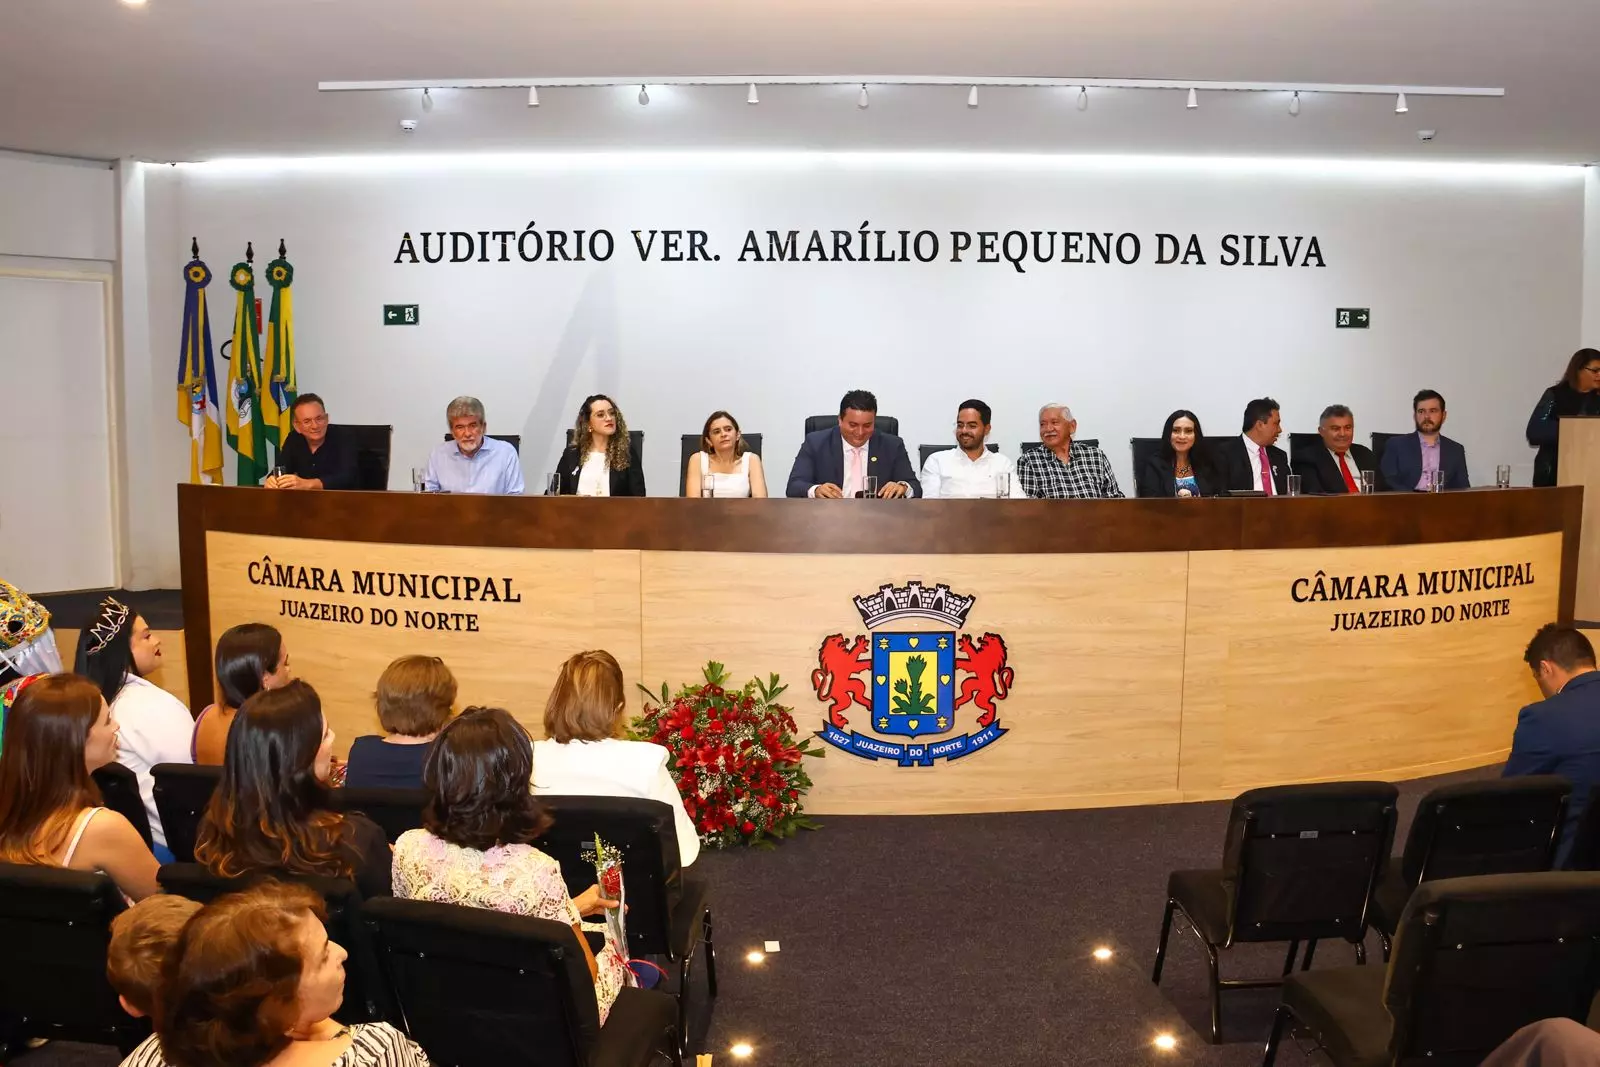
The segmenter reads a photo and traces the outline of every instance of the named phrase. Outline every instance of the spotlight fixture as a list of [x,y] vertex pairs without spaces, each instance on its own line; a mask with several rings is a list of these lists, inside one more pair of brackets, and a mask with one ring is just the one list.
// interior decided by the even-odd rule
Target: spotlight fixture
[[528,90],[527,107],[539,107],[540,103],[538,95],[538,91],[536,86],[530,86]]
[[1186,109],[1197,109],[1199,105],[1197,97],[1197,91],[1193,88],[1189,88],[1187,96]]
[[646,86],[641,84],[637,98],[638,102],[641,106],[645,106],[649,104],[650,100]]
[[1092,955],[1095,960],[1101,962],[1109,961],[1113,956],[1113,952],[1109,947],[1101,946],[1094,949]]
[[1394,110],[1396,114],[1403,114],[1409,111],[1406,97],[1404,92],[1400,92],[1397,96]]
[[864,82],[862,83],[857,103],[858,108],[863,110],[869,107],[870,102],[867,88]]
[[1291,116],[1299,116],[1301,106],[1300,99],[1300,92],[1295,90],[1289,104],[1288,111]]
[[967,100],[967,108],[978,108],[978,87],[975,85],[970,88]]
[[759,965],[763,963],[765,959],[765,954],[758,950],[752,950],[746,955],[747,962],[753,965]]
[[431,96],[431,89],[424,88],[422,94],[421,107],[424,112],[430,112],[433,110],[434,102]]
[[754,1051],[753,1046],[746,1042],[740,1042],[733,1045],[730,1049],[730,1053],[736,1058],[744,1059],[750,1056]]
[[122,0],[122,3],[127,6],[134,7],[141,7],[145,6],[146,0]]
[[1085,86],[1080,85],[1076,103],[1077,110],[1082,111],[1087,111],[1089,104],[1089,97]]
[[760,103],[756,83],[751,82],[748,87],[748,91],[746,101],[748,105],[756,105]]
[[1176,1039],[1171,1033],[1161,1033],[1154,1038],[1153,1043],[1154,1047],[1160,1050],[1169,1052],[1175,1050],[1177,1043]]

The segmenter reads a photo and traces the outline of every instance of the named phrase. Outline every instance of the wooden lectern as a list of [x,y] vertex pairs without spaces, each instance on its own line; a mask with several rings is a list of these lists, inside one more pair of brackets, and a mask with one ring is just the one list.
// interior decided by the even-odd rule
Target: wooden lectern
[[1566,417],[1561,419],[1559,432],[1558,485],[1582,485],[1584,491],[1574,618],[1581,622],[1600,621],[1600,417]]

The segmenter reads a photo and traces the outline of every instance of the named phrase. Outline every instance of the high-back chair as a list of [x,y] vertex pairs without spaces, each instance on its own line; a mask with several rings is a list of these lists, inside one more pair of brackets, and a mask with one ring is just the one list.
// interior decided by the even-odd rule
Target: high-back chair
[[1389,967],[1340,967],[1288,976],[1262,1063],[1272,1067],[1285,1028],[1292,1024],[1310,1034],[1337,1067],[1472,1067],[1524,1025],[1548,1018],[1586,1019],[1600,982],[1600,873],[1547,872],[1433,880],[1418,886],[1400,920]]
[[[696,433],[681,435],[681,454],[679,470],[680,477],[679,496],[683,496],[686,491],[688,465],[692,456],[700,451],[701,435]],[[741,431],[740,435],[744,441],[747,451],[757,456],[762,456],[762,433],[745,433]]]
[[189,764],[158,764],[151,768],[154,798],[169,849],[177,863],[188,863],[194,860],[194,848],[200,822],[221,777],[221,767]]
[[339,428],[345,434],[355,450],[357,469],[357,489],[376,491],[387,490],[391,463],[393,425],[373,424],[339,424]]
[[0,864],[0,942],[7,958],[0,968],[0,1044],[18,1044],[31,1037],[113,1044],[126,1056],[150,1031],[148,1020],[131,1018],[121,1007],[105,973],[111,920],[125,908],[122,896],[109,876],[46,866]]
[[100,768],[92,773],[92,777],[101,793],[105,806],[123,815],[140,835],[147,847],[152,847],[153,839],[147,810],[140,792],[136,772],[116,762]]
[[1399,433],[1373,432],[1370,436],[1371,448],[1376,466],[1381,472],[1381,465],[1385,451],[1390,441],[1405,434]]
[[1571,787],[1566,779],[1551,774],[1469,782],[1436,788],[1421,800],[1401,856],[1389,861],[1374,893],[1371,922],[1383,940],[1385,960],[1389,958],[1392,938],[1408,898],[1420,883],[1441,878],[1543,871],[1551,868],[1564,823]]
[[434,1063],[463,1067],[591,1067],[650,1064],[658,1051],[676,1053],[673,1000],[665,994],[630,987],[621,990],[602,1027],[587,961],[573,929],[565,923],[458,905],[377,897],[361,908],[398,1024],[422,1046]]
[[[809,416],[805,419],[804,434],[837,427],[839,420],[839,416],[835,414]],[[875,429],[894,436],[899,436],[898,418],[879,414],[875,418]]]
[[1289,942],[1283,975],[1291,973],[1302,941],[1307,942],[1303,966],[1309,969],[1317,940],[1339,937],[1353,944],[1358,961],[1366,960],[1362,943],[1367,926],[1369,904],[1378,873],[1390,850],[1395,825],[1397,789],[1383,782],[1348,782],[1267,787],[1240,794],[1231,807],[1221,869],[1171,872],[1152,981],[1159,984],[1174,912],[1181,911],[1203,946],[1208,959],[1212,1043],[1221,1042],[1221,989],[1278,986],[1282,979],[1221,980],[1217,952],[1243,942]]
[[330,806],[334,811],[364,814],[383,830],[388,841],[393,844],[404,832],[422,827],[422,813],[429,797],[424,789],[367,787],[363,788],[340,788],[329,791]]

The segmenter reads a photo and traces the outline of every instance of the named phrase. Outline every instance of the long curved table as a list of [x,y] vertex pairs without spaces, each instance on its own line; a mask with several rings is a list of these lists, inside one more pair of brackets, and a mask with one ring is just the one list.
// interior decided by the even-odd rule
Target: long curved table
[[1520,653],[1537,625],[1573,616],[1582,489],[1566,487],[1336,498],[1076,501],[866,501],[507,498],[395,493],[300,493],[182,485],[178,495],[189,688],[196,702],[214,687],[209,653],[216,634],[242,621],[270,621],[286,634],[295,673],[317,686],[343,750],[354,736],[377,731],[372,686],[390,659],[414,651],[441,655],[461,680],[461,704],[505,705],[536,734],[558,664],[574,650],[606,647],[649,690],[696,681],[708,660],[724,663],[736,681],[779,673],[802,731],[823,733],[829,758],[812,762],[811,812],[922,814],[1210,800],[1260,784],[1324,779],[1413,777],[1492,763],[1504,757],[1518,706],[1538,697]]

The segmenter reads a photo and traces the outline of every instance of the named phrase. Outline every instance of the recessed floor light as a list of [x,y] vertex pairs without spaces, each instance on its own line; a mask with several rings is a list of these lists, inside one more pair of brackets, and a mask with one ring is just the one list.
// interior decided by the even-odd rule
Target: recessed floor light
[[751,964],[756,965],[763,963],[766,958],[764,952],[752,950],[746,956],[747,961]]
[[731,1054],[737,1058],[748,1058],[753,1052],[753,1046],[745,1042],[740,1042],[733,1045],[730,1050]]
[[1163,1033],[1156,1036],[1153,1043],[1156,1048],[1163,1051],[1171,1051],[1175,1049],[1177,1044],[1176,1038],[1172,1035],[1168,1033]]
[[1103,962],[1110,960],[1113,956],[1113,952],[1109,947],[1102,946],[1095,948],[1092,954],[1095,960]]

